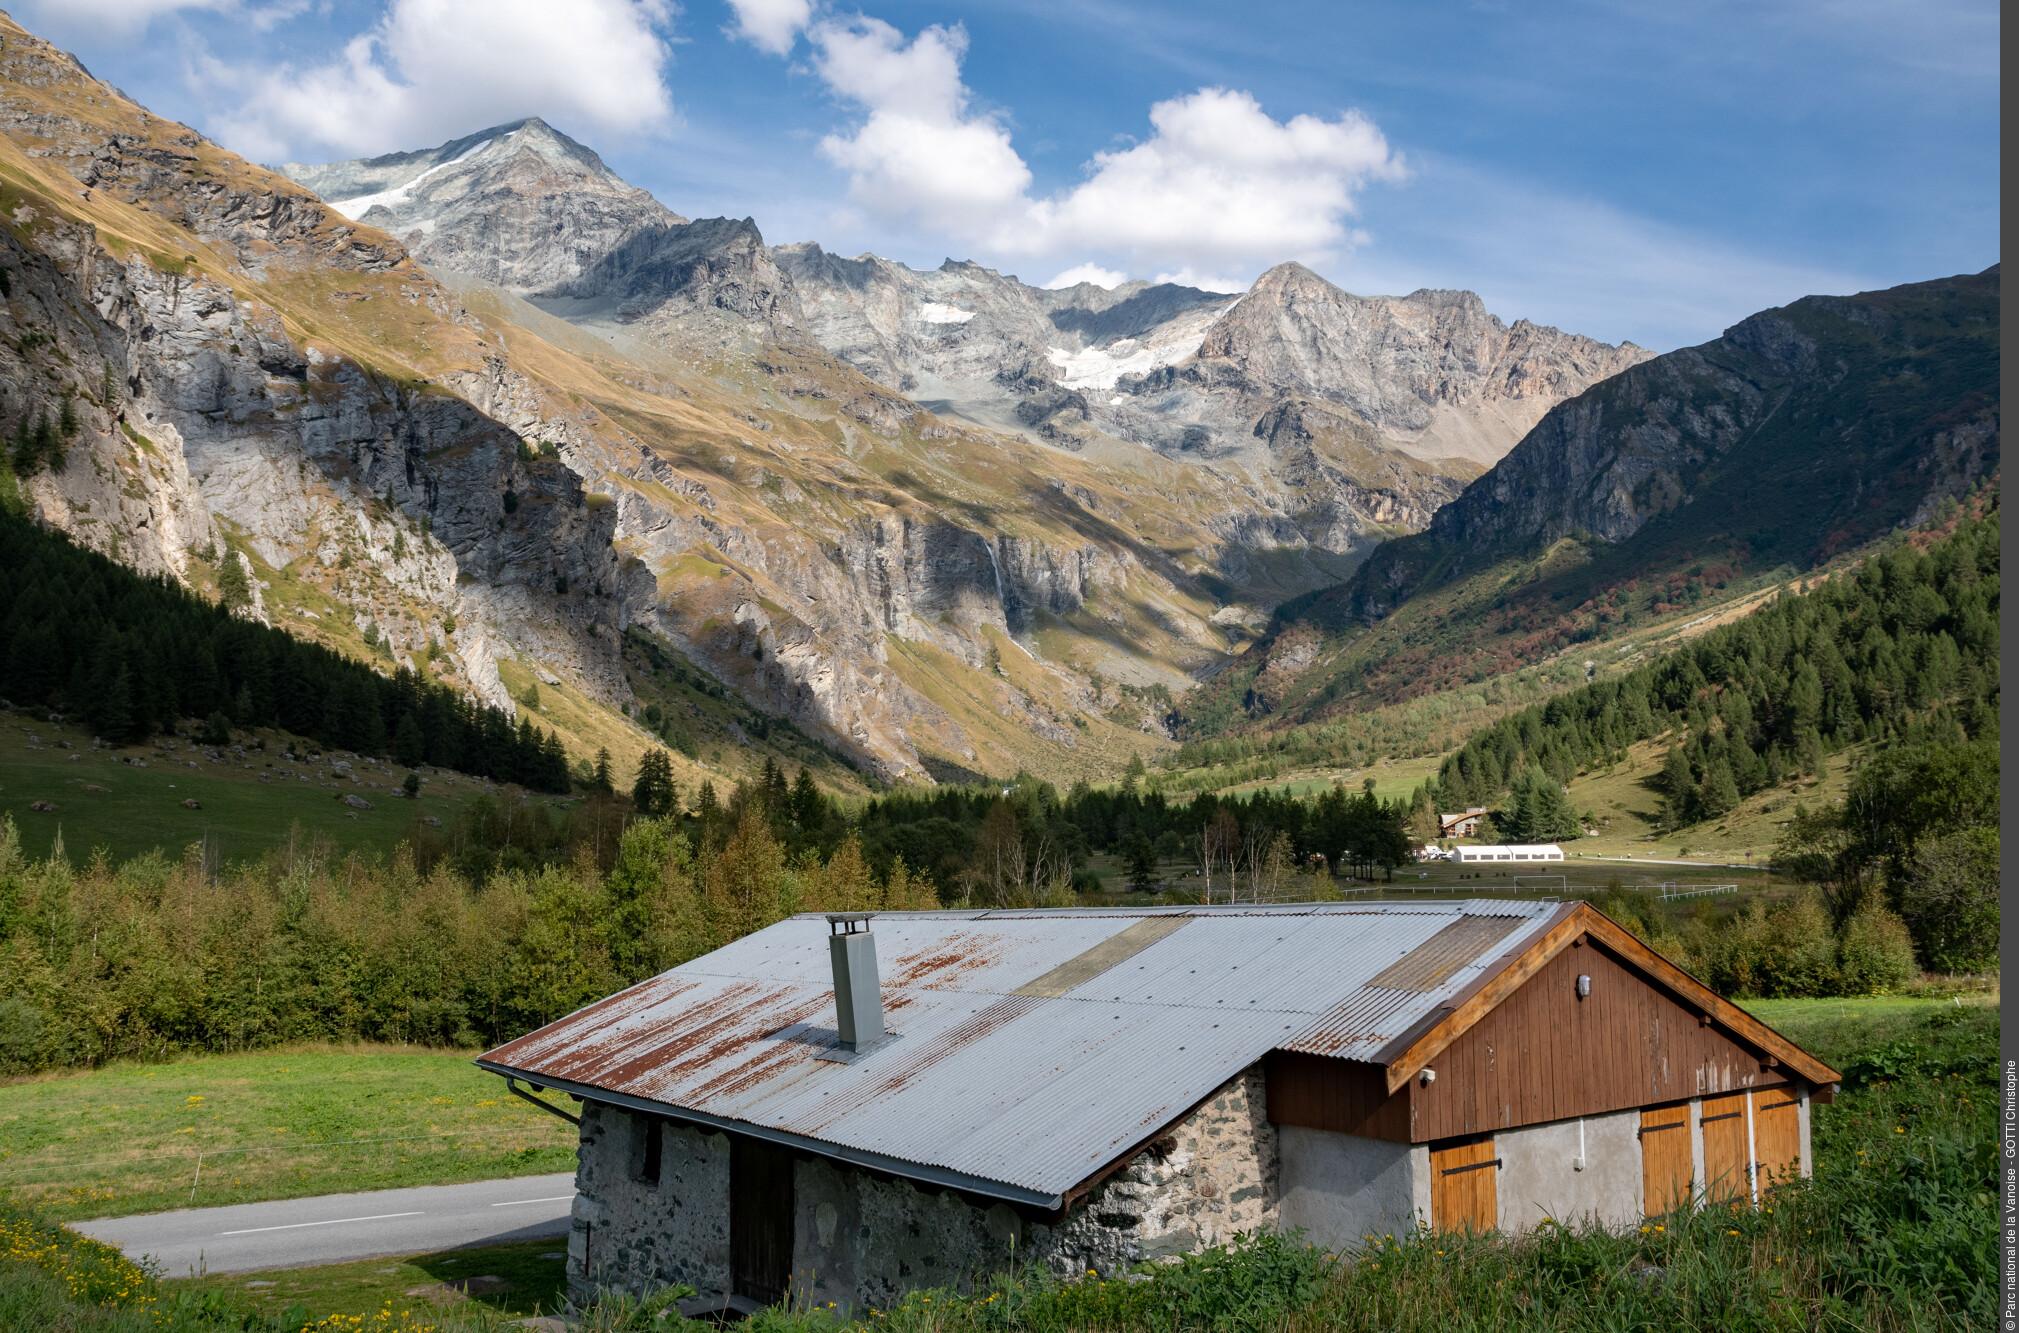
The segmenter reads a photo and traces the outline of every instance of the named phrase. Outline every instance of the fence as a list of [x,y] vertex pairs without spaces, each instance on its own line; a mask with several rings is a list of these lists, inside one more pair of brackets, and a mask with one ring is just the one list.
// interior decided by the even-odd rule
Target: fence
[[1737,892],[1740,886],[1736,883],[1716,884],[1679,884],[1675,882],[1663,882],[1657,894],[1657,900],[1671,901],[1704,897]]

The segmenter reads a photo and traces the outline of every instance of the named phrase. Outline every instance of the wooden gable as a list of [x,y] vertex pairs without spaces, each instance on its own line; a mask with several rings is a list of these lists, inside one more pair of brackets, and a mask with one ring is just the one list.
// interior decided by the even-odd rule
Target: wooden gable
[[[1268,1106],[1271,1121],[1404,1142],[1419,1142],[1631,1109],[1731,1091],[1788,1084],[1800,1079],[1827,1086],[1837,1073],[1701,986],[1585,904],[1577,904],[1539,939],[1374,1063],[1279,1051],[1268,1057]],[[1589,977],[1589,995],[1578,995],[1578,977]],[[1420,1077],[1425,1068],[1435,1072],[1427,1086]]]

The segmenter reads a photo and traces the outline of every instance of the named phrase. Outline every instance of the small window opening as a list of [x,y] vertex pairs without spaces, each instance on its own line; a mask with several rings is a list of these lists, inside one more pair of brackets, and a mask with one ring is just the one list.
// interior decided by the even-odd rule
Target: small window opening
[[662,1157],[662,1125],[658,1119],[646,1116],[635,1117],[637,1125],[638,1144],[636,1180],[640,1183],[656,1186],[660,1181]]

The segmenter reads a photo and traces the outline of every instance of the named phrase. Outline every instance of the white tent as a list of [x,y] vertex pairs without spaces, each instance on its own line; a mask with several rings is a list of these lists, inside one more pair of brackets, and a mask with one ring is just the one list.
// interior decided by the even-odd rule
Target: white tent
[[1548,862],[1562,862],[1565,858],[1561,848],[1554,844],[1534,844],[1530,845],[1506,845],[1462,846],[1454,849],[1450,858],[1459,864],[1474,864],[1490,862],[1505,864]]

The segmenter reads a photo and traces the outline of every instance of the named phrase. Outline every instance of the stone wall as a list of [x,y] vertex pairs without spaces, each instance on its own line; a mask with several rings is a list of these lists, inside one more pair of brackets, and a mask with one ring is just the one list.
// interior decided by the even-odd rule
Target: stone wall
[[[672,1122],[660,1122],[592,1101],[583,1104],[575,1202],[568,1251],[568,1280],[571,1297],[581,1303],[600,1286],[643,1293],[682,1283],[704,1291],[726,1290],[730,1282],[729,1243],[730,1144],[727,1136]],[[657,1184],[640,1181],[646,1135],[655,1130],[661,1135],[661,1161]]]
[[[804,1300],[843,1307],[888,1308],[908,1289],[958,1285],[1033,1259],[1062,1274],[1096,1272],[1108,1277],[1130,1266],[1226,1244],[1239,1232],[1276,1229],[1281,1181],[1276,1128],[1267,1121],[1262,1067],[1256,1064],[1222,1086],[1188,1116],[1055,1221],[946,1190],[934,1190],[810,1155],[795,1162],[793,1289]],[[709,1293],[730,1285],[729,1224],[730,1154],[727,1136],[664,1122],[658,1184],[638,1180],[648,1118],[591,1102],[584,1107],[569,1266],[570,1291],[579,1302],[598,1285],[641,1293],[682,1282]]]

